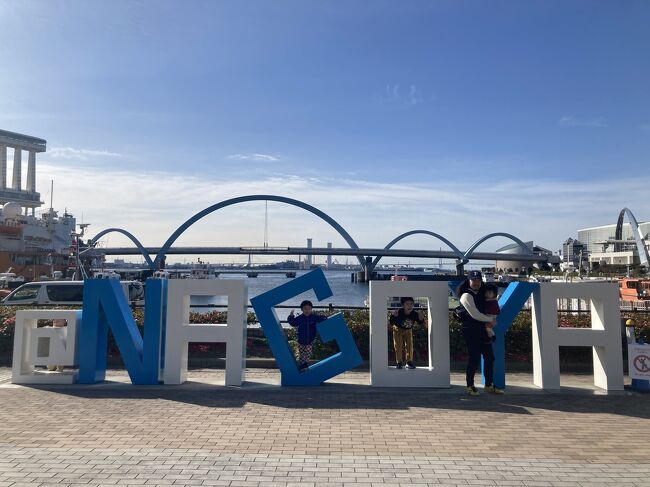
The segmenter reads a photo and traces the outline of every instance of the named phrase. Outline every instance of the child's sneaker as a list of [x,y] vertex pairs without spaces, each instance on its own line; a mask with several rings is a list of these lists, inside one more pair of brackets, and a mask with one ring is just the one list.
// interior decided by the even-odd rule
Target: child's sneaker
[[485,391],[489,393],[500,395],[503,395],[505,391],[496,387],[493,385],[488,385],[490,386],[485,386]]
[[410,369],[414,369],[417,367],[410,361],[409,360],[406,364],[407,368]]
[[472,396],[478,396],[480,395],[476,387],[472,386],[468,386],[467,388],[466,386],[466,393]]
[[396,365],[396,368],[399,369],[403,369],[403,364],[402,362],[398,362]]

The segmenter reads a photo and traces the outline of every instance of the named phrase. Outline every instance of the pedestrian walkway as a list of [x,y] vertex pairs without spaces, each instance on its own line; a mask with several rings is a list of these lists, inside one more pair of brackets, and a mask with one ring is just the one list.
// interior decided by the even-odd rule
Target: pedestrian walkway
[[602,394],[590,386],[590,376],[563,376],[564,389],[559,393],[549,393],[533,388],[530,374],[511,374],[506,396],[482,395],[476,398],[463,395],[462,375],[454,374],[451,390],[370,388],[368,372],[350,372],[318,388],[281,388],[277,370],[249,369],[244,387],[223,387],[223,370],[190,371],[190,383],[180,386],[132,386],[124,371],[110,371],[107,383],[88,386],[21,387],[6,382],[0,385],[0,485],[336,485],[640,485],[650,485],[650,448],[648,444],[650,396],[629,392]]

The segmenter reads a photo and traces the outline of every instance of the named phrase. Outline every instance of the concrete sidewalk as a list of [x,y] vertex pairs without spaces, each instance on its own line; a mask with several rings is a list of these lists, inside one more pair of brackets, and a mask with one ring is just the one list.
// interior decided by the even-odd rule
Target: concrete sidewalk
[[650,451],[649,440],[650,396],[629,392],[605,394],[590,386],[591,376],[563,375],[563,391],[552,394],[532,387],[531,374],[510,374],[508,393],[504,396],[483,395],[477,398],[463,394],[462,374],[453,374],[451,390],[370,388],[368,372],[349,372],[318,388],[278,388],[279,373],[272,369],[249,369],[244,387],[223,387],[223,370],[190,371],[190,383],[180,386],[132,386],[124,371],[110,371],[107,383],[89,386],[21,387],[5,382],[0,385],[0,485],[454,485],[650,485]]

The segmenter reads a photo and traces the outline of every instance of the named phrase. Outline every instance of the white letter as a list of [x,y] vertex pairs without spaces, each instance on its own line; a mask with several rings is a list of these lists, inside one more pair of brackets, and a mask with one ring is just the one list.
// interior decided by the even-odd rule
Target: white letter
[[[448,282],[386,281],[370,281],[370,359],[371,385],[385,387],[450,387],[449,317],[448,312]],[[428,298],[428,367],[421,367],[411,370],[399,370],[388,366],[388,331],[387,302],[390,297],[405,297],[403,296],[422,297]]]
[[[622,344],[618,290],[618,285],[614,283],[590,282],[581,283],[541,283],[538,289],[533,294],[533,362],[534,384],[544,389],[556,390],[560,389],[559,346],[591,346],[593,350],[594,384],[598,387],[608,390],[623,390],[623,373]],[[591,328],[558,328],[557,300],[563,298],[589,299],[591,303]]]
[[[188,342],[226,342],[226,358],[225,385],[241,385],[244,379],[246,348],[246,317],[247,289],[243,280],[189,280],[173,279],[168,281],[168,295],[165,349],[164,384],[181,384],[187,380]],[[228,296],[227,324],[189,324],[190,300],[191,295],[214,296]]]
[[[16,384],[73,384],[77,373],[58,373],[54,374],[36,373],[34,366],[52,364],[66,366],[76,366],[76,344],[77,328],[81,322],[82,311],[68,310],[25,310],[16,312],[12,375],[12,382]],[[67,320],[67,327],[37,327],[38,320],[49,320],[52,319]]]

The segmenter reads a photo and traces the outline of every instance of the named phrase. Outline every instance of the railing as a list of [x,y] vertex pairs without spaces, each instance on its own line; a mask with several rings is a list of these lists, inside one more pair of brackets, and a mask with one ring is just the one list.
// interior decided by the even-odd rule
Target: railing
[[[313,306],[314,310],[346,311],[351,310],[364,310],[369,311],[369,306],[338,305],[333,305],[331,306]],[[621,311],[627,311],[650,312],[650,303],[645,301],[639,301],[636,303],[643,303],[633,307],[629,305],[630,301],[626,307],[621,301]],[[51,308],[64,307],[70,309],[81,309],[81,305],[66,305],[49,303],[51,304],[40,304],[18,305],[22,308],[28,306],[31,308]],[[209,309],[211,308],[228,309],[228,304],[191,304],[190,309],[202,308]],[[558,313],[590,313],[589,307],[586,309],[557,309]],[[273,308],[280,309],[298,309],[299,305],[277,305]],[[130,308],[144,308],[144,304],[132,304]],[[391,307],[387,306],[386,310],[392,310],[399,309],[399,306]],[[522,307],[522,311],[531,311],[531,307]],[[449,308],[450,313],[455,308]],[[246,307],[252,309],[251,304]]]
[[650,300],[638,300],[632,301],[624,300],[620,300],[620,309],[628,311],[640,311],[645,312],[650,311]]

